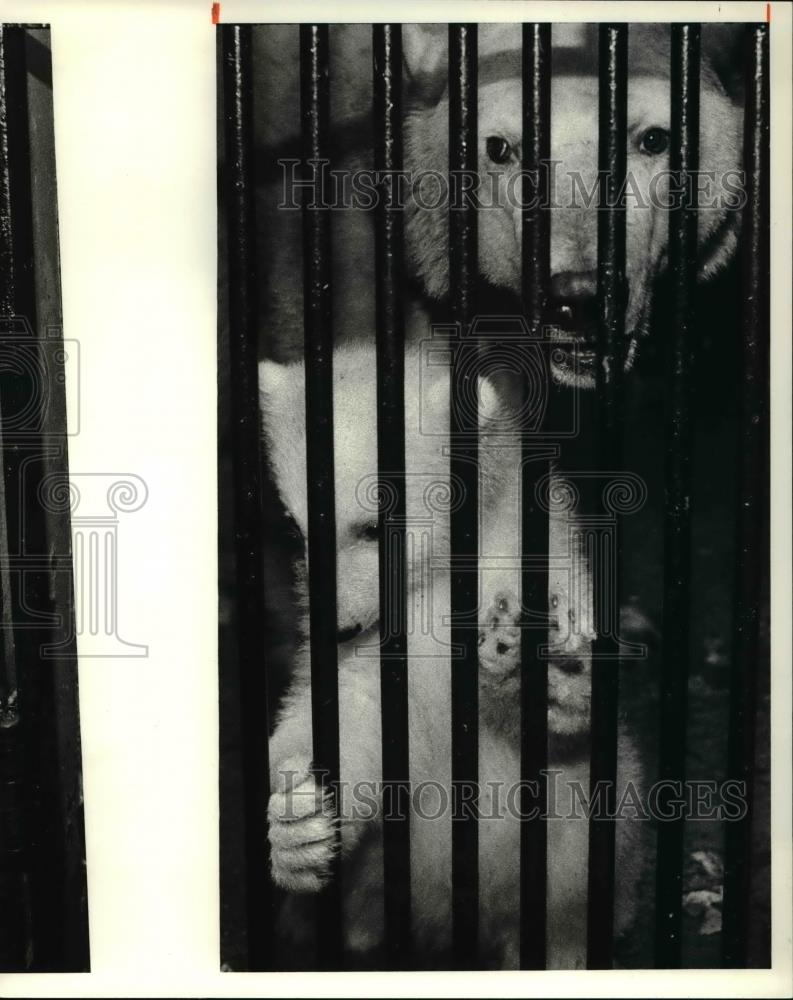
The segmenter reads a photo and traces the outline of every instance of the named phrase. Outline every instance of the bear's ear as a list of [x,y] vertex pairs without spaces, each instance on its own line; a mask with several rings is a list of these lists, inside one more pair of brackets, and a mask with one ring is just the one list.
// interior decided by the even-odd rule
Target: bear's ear
[[281,397],[284,393],[289,380],[288,365],[269,360],[259,361],[258,371],[260,406],[270,408],[273,400]]
[[487,376],[479,376],[478,382],[479,419],[480,423],[492,421],[498,418],[501,413],[501,402],[499,394],[492,381]]
[[405,24],[402,29],[403,59],[406,81],[414,100],[419,99],[426,103],[436,103],[446,88],[446,77],[448,26],[444,24]]
[[[423,414],[423,421],[435,421],[434,426],[445,426],[448,420],[450,392],[450,368],[438,368],[439,374],[428,381],[427,387],[423,394],[423,401],[426,407]],[[502,420],[505,416],[502,397],[492,380],[485,376],[478,376],[477,381],[477,393],[478,417],[480,426]],[[467,391],[463,390],[463,400],[470,399]]]
[[725,22],[714,22],[702,25],[701,40],[702,60],[706,68],[711,69],[729,96],[735,101],[743,102],[744,85],[745,25],[741,23]]
[[260,426],[269,441],[274,430],[275,415],[287,415],[294,409],[296,393],[302,401],[303,365],[283,364],[270,360],[259,361],[258,372],[259,386]]

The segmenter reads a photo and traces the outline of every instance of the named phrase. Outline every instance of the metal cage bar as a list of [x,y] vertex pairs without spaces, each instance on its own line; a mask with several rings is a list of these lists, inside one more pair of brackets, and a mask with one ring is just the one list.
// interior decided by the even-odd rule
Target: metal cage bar
[[744,135],[744,163],[747,201],[744,210],[741,254],[743,293],[741,324],[741,367],[739,445],[739,485],[737,539],[737,575],[732,660],[730,674],[730,712],[727,778],[745,783],[746,815],[726,825],[723,919],[723,961],[726,968],[747,966],[752,881],[751,842],[754,797],[755,735],[758,671],[767,668],[759,659],[760,605],[763,577],[768,573],[768,426],[769,262],[769,35],[767,23],[747,27],[746,92]]
[[[685,776],[687,697],[690,660],[692,432],[691,421],[691,399],[693,352],[693,313],[697,266],[697,209],[693,193],[699,158],[700,25],[676,24],[671,26],[671,124],[670,167],[674,198],[669,215],[669,268],[671,280],[672,314],[666,378],[666,438],[663,641],[663,669],[661,674],[659,776],[661,781],[684,782]],[[655,965],[664,969],[681,966],[683,842],[685,818],[683,814],[658,825],[655,915]]]
[[453,321],[458,324],[460,337],[451,372],[450,436],[451,442],[450,477],[461,482],[466,501],[450,513],[450,581],[452,621],[451,716],[453,809],[452,814],[452,906],[454,963],[458,968],[470,968],[476,962],[478,939],[478,827],[475,813],[478,772],[478,649],[476,625],[479,593],[477,568],[479,499],[478,480],[478,421],[469,414],[464,398],[477,398],[466,391],[466,381],[477,378],[477,345],[471,333],[478,257],[476,205],[464,196],[467,177],[475,176],[478,168],[477,133],[477,50],[478,30],[475,24],[449,25],[449,159],[451,203],[449,213],[449,279]]
[[0,646],[0,968],[6,971],[86,971],[89,967],[82,809],[80,802],[80,748],[71,567],[69,510],[56,512],[47,504],[47,488],[55,476],[61,485],[67,474],[65,404],[62,383],[62,338],[44,323],[60,313],[59,289],[36,284],[44,269],[57,269],[56,229],[40,227],[41,213],[56,212],[55,184],[45,189],[40,180],[54,169],[54,146],[51,121],[50,58],[41,29],[18,25],[0,26],[0,354],[0,536],[2,640]]
[[[32,942],[32,914],[30,825],[24,740],[24,719],[17,704],[19,693],[15,652],[7,630],[13,623],[13,594],[8,569],[10,552],[7,525],[5,460],[0,485],[0,556],[4,565],[2,577],[3,640],[0,645],[0,814],[3,820],[2,863],[0,874],[0,971],[21,971],[29,967],[27,952]],[[26,136],[17,138],[14,134],[25,100],[13,91],[24,78],[21,47],[22,29],[0,25],[0,222],[0,319],[26,314],[33,304],[30,280],[32,275],[29,245],[20,254],[19,235],[25,225],[17,217],[18,200],[15,189],[15,172],[29,169]],[[4,435],[0,432],[0,452],[4,460]]]
[[[340,763],[338,693],[336,541],[334,467],[333,400],[333,341],[331,295],[331,233],[329,212],[314,204],[306,188],[303,195],[305,371],[306,422],[311,431],[307,438],[307,531],[311,685],[314,768],[325,787],[338,790]],[[300,91],[304,171],[322,170],[322,161],[329,161],[329,36],[328,25],[300,25]],[[342,946],[340,911],[340,867],[337,855],[329,884],[318,898],[318,958],[321,969],[339,968]]]
[[[542,817],[547,808],[547,790],[543,775],[548,765],[548,664],[539,651],[547,635],[524,621],[521,633],[521,747],[522,815],[528,816],[533,807],[538,817],[521,822],[520,964],[523,969],[545,969],[546,957],[547,824]],[[542,344],[542,321],[550,280],[550,220],[548,208],[548,165],[550,160],[551,70],[551,24],[523,24],[523,189],[522,290],[530,336],[538,339],[545,372],[545,390],[551,386],[547,355]],[[524,433],[522,440],[522,569],[521,602],[524,608],[548,614],[548,564],[540,571],[526,568],[531,557],[549,553],[549,516],[535,497],[534,484],[550,470],[549,459],[538,456],[530,434]],[[526,375],[524,395],[530,391],[529,379]],[[525,413],[530,410],[528,398],[524,398]],[[536,786],[536,795],[527,792]]]
[[237,587],[237,626],[243,731],[244,835],[247,893],[248,969],[255,971],[271,968],[272,890],[267,868],[267,806],[269,795],[269,769],[264,619],[263,540],[261,501],[259,395],[257,364],[257,283],[255,257],[254,172],[252,137],[253,92],[250,25],[225,25],[220,28],[225,130],[226,183],[225,187],[229,300],[231,404],[234,429],[233,444],[235,547]]
[[[625,271],[626,242],[624,185],[627,160],[627,68],[628,26],[624,24],[602,24],[599,29],[599,140],[598,285],[599,321],[596,382],[598,397],[597,452],[599,469],[606,474],[622,468],[622,380],[624,341]],[[615,854],[615,804],[617,753],[617,728],[619,652],[613,629],[615,610],[608,601],[613,595],[619,608],[619,586],[605,590],[606,558],[610,558],[613,566],[619,567],[619,549],[608,554],[600,550],[593,571],[596,638],[593,647],[591,706],[591,750],[590,791],[596,802],[600,787],[605,789],[603,816],[593,809],[589,831],[588,878],[587,968],[610,968],[613,961]]]
[[402,41],[400,25],[382,24],[373,26],[373,109],[375,140],[374,166],[381,179],[375,225],[376,251],[376,326],[378,419],[380,611],[385,925],[387,961],[390,968],[404,967],[410,955],[410,887],[409,766],[405,456],[404,327],[403,218],[388,178],[403,168],[402,107]]

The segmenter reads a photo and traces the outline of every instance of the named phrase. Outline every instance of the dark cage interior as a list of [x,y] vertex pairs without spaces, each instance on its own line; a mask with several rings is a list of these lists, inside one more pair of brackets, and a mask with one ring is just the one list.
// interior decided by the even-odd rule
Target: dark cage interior
[[[764,967],[770,964],[768,469],[768,25],[223,25],[218,29],[220,724],[221,961],[226,969]],[[346,814],[352,777],[373,776],[376,821]],[[422,779],[450,795],[443,823],[420,816],[415,792]],[[433,674],[423,625],[425,612],[448,631]],[[577,786],[583,813],[554,813],[564,784]],[[514,790],[511,814],[487,816],[501,801],[491,778]],[[435,503],[432,525],[417,516],[417,497]]]
[[89,971],[89,960],[80,740],[78,706],[64,379],[67,356],[77,345],[63,339],[60,297],[50,32],[45,26],[0,26],[0,456],[0,606],[3,612],[0,645],[0,971],[65,972]]

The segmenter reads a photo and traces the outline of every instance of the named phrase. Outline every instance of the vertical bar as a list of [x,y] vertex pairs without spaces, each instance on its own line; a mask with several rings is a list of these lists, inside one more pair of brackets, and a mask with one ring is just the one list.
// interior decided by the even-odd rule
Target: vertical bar
[[[9,914],[3,913],[0,947],[5,968],[15,970],[57,968],[60,963],[52,948],[53,922],[61,904],[56,891],[42,893],[41,868],[52,844],[52,829],[41,794],[43,756],[51,735],[46,732],[50,673],[39,668],[39,632],[35,638],[19,627],[25,618],[27,574],[9,574],[9,560],[25,551],[41,552],[41,508],[26,509],[20,465],[33,441],[14,440],[15,419],[30,393],[9,370],[0,378],[0,416],[2,467],[2,597],[4,626],[3,663],[0,693],[2,772],[3,817],[11,835],[3,838],[3,908],[8,898]],[[0,29],[0,115],[2,171],[0,310],[3,339],[8,338],[6,350],[14,351],[18,317],[32,335],[37,326],[33,261],[29,133],[27,117],[27,75],[24,28],[4,24]],[[39,607],[34,595],[32,607]]]
[[32,60],[38,56],[45,78],[50,54],[22,25],[0,28],[0,345],[6,364],[0,364],[1,485],[0,542],[3,639],[0,655],[0,906],[0,966],[18,971],[84,971],[88,966],[86,913],[81,898],[85,892],[81,807],[68,798],[79,786],[80,753],[73,643],[64,643],[63,658],[50,659],[47,654],[54,640],[70,630],[72,603],[70,586],[60,587],[54,570],[62,557],[69,554],[69,514],[55,514],[46,504],[42,489],[54,467],[63,472],[65,413],[58,383],[59,365],[49,349],[62,343],[41,335],[40,304],[47,304],[44,288],[37,286],[37,267],[49,250],[57,261],[57,247],[36,242],[38,216],[33,204],[41,170],[53,169],[47,155],[47,119],[33,122],[29,81]]
[[402,38],[400,25],[373,25],[373,111],[375,142],[374,165],[379,179],[376,219],[376,295],[378,439],[378,463],[380,482],[379,539],[382,743],[384,802],[384,869],[386,954],[389,969],[404,968],[409,955],[411,887],[410,880],[408,675],[407,646],[404,347],[403,215],[391,200],[394,193],[392,178],[403,166],[402,107]]
[[763,575],[767,571],[768,517],[766,486],[768,471],[768,375],[769,311],[769,39],[767,23],[747,27],[747,50],[744,157],[748,201],[744,209],[741,257],[743,290],[739,449],[738,545],[735,618],[730,683],[730,712],[727,778],[745,783],[746,816],[726,824],[723,920],[723,960],[726,967],[745,967],[748,963],[751,878],[751,840],[754,794],[754,770],[760,606]]
[[474,296],[477,273],[477,221],[475,204],[460,194],[478,167],[477,134],[477,25],[449,25],[449,165],[450,173],[449,268],[452,316],[461,333],[452,368],[450,418],[451,442],[450,475],[463,483],[465,502],[450,515],[452,646],[463,651],[452,659],[451,697],[452,701],[452,898],[454,963],[459,968],[470,968],[477,962],[478,934],[478,834],[476,811],[478,771],[478,652],[476,623],[478,606],[478,421],[469,414],[463,400],[477,397],[466,392],[466,381],[477,376],[476,343],[469,338],[474,312]]
[[[683,783],[685,776],[687,696],[689,670],[691,561],[690,554],[691,464],[692,441],[690,408],[693,335],[693,311],[697,260],[697,211],[693,194],[699,156],[700,25],[675,23],[671,28],[671,143],[669,164],[675,189],[669,216],[669,264],[672,305],[666,388],[665,546],[663,632],[664,655],[660,697],[659,780]],[[655,964],[662,969],[680,967],[681,955],[683,841],[685,817],[681,815],[658,825],[656,880],[655,933]]]
[[[602,24],[599,29],[599,155],[598,272],[599,329],[596,386],[598,396],[597,451],[599,469],[605,473],[618,471],[622,464],[622,381],[624,342],[625,278],[625,210],[624,187],[627,153],[627,62],[628,28],[625,24]],[[595,617],[597,637],[593,645],[591,708],[591,751],[590,794],[596,802],[602,789],[604,810],[593,809],[589,831],[587,968],[611,969],[613,957],[615,849],[615,811],[619,651],[609,623],[614,620],[615,609],[608,606],[605,590],[605,566],[597,566],[597,558],[593,571]],[[599,553],[601,559],[611,558],[613,566],[619,567],[619,551]]]
[[[337,650],[336,537],[335,522],[331,292],[331,236],[329,211],[313,201],[306,187],[303,205],[304,274],[305,380],[307,443],[307,530],[313,745],[315,770],[326,787],[338,789],[340,767]],[[327,25],[300,25],[300,73],[304,171],[310,175],[314,166],[329,159],[329,34]],[[341,960],[340,877],[338,855],[329,885],[318,897],[318,952],[320,968],[328,970],[338,968]]]
[[[520,964],[523,969],[545,969],[546,961],[547,830],[546,825],[547,788],[543,773],[548,768],[548,713],[547,663],[538,652],[547,635],[523,622],[521,633],[521,747],[522,815],[529,815],[533,805],[538,811],[538,817],[521,823],[521,855]],[[535,23],[523,25],[523,144],[522,293],[531,337],[542,338],[542,318],[547,299],[550,276],[550,221],[547,206],[551,127],[551,25]],[[535,500],[534,482],[549,471],[550,462],[533,454],[528,432],[522,437],[522,566],[527,567],[530,557],[549,553],[549,515]],[[548,565],[540,572],[522,569],[522,606],[548,613]],[[546,387],[550,385],[546,352],[541,348],[546,371]],[[529,787],[539,789],[529,802]],[[524,384],[524,396],[530,389],[528,375]]]
[[[15,659],[10,630],[12,601],[9,575],[6,567],[0,579],[3,634],[0,644],[0,818],[2,822],[2,838],[0,842],[0,971],[22,971],[27,967],[30,929],[30,878],[28,856],[26,803],[24,795],[24,756]],[[15,220],[12,199],[12,162],[13,144],[9,135],[12,69],[8,54],[9,33],[13,30],[2,26],[0,30],[0,320],[17,314],[14,233]],[[0,559],[5,568],[9,563],[9,551],[6,525],[5,475],[0,477]],[[4,459],[4,437],[0,422],[0,458]]]
[[[52,926],[60,953],[60,968],[83,972],[90,968],[84,825],[82,803],[82,766],[75,629],[71,517],[68,509],[57,512],[48,510],[43,517],[43,535],[49,555],[49,602],[58,622],[50,632],[58,651],[42,673],[52,673],[53,783],[43,794],[52,798],[52,814],[63,837],[61,860],[62,910]],[[25,29],[25,57],[27,65],[27,112],[30,153],[31,245],[33,252],[32,286],[35,292],[37,324],[47,376],[47,409],[42,421],[42,461],[38,471],[49,482],[68,478],[67,420],[62,357],[71,346],[63,341],[58,242],[57,193],[53,117],[50,28]],[[52,650],[48,645],[41,653],[49,658]]]
[[232,419],[234,424],[233,449],[239,664],[242,705],[248,951],[250,972],[265,970],[273,964],[267,949],[271,941],[272,891],[267,868],[267,810],[269,783],[266,665],[264,661],[262,521],[260,485],[260,436],[257,355],[255,233],[254,225],[252,120],[253,100],[250,26],[226,25],[220,27],[224,105],[226,173],[226,221],[227,225]]

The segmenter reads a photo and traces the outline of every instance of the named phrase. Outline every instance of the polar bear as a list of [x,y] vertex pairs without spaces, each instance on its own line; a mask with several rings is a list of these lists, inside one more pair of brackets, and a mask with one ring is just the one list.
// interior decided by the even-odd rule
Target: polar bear
[[[593,386],[597,246],[598,25],[558,24],[552,25],[550,295],[545,321],[578,342],[576,368],[566,359],[556,363],[557,374],[572,386]],[[649,327],[655,290],[668,265],[669,146],[671,125],[669,24],[630,24],[628,47],[629,68],[626,215],[626,282],[624,364],[630,369]],[[521,229],[519,187],[522,135],[521,24],[479,25],[478,162],[478,204],[480,292],[504,313],[513,311],[521,280]],[[300,204],[299,192],[286,193],[300,150],[293,141],[299,120],[296,27],[270,26],[261,29],[261,72],[267,84],[260,114],[268,119],[260,131],[261,141],[279,152],[272,159],[273,183],[262,187],[258,196],[260,257],[263,266],[262,327],[267,355],[282,360],[298,357],[303,345],[301,212],[277,207]],[[447,24],[403,24],[405,96],[404,139],[406,252],[413,299],[432,309],[448,312],[448,199],[436,196],[437,178],[448,178]],[[740,66],[741,25],[702,25],[699,175],[699,277],[709,279],[731,259],[737,246],[742,201],[742,95],[725,84]],[[367,25],[335,25],[331,30],[333,168],[347,179],[372,168],[371,103],[371,28]],[[333,315],[339,338],[365,339],[374,324],[374,228],[371,210],[351,203],[333,211]]]
[[[417,966],[442,965],[450,945],[451,823],[447,803],[451,779],[448,557],[450,504],[455,502],[449,483],[449,367],[435,363],[437,344],[426,342],[406,348],[406,492],[410,561],[408,581],[410,783],[430,796],[411,812],[412,914]],[[346,947],[353,953],[376,956],[383,933],[379,810],[363,810],[356,789],[366,788],[365,804],[371,805],[381,778],[380,665],[378,653],[378,547],[372,487],[377,478],[375,356],[372,345],[348,344],[334,352],[334,377],[341,783],[340,810]],[[508,796],[520,780],[519,571],[516,555],[520,552],[520,440],[515,419],[490,380],[480,377],[478,388],[480,427],[480,604],[479,623],[480,703],[480,960],[494,969],[518,967],[520,821]],[[584,818],[560,819],[569,812],[572,783],[588,790],[590,649],[594,635],[589,597],[589,572],[577,543],[576,523],[570,512],[550,505],[549,599],[552,615],[549,632],[549,767],[558,773],[558,819],[549,819],[548,942],[550,968],[584,967],[587,825]],[[310,678],[306,646],[295,662],[292,682],[280,706],[270,746],[272,796],[269,807],[271,860],[274,881],[291,894],[319,892],[328,876],[335,843],[333,813],[313,777]],[[304,377],[303,364],[267,362],[259,368],[266,451],[283,504],[306,533]],[[621,897],[629,899],[636,876],[636,829],[626,821],[618,824],[618,871],[625,884]],[[620,783],[641,787],[641,764],[631,740],[623,731],[620,742]],[[305,919],[294,899],[281,918],[297,925]],[[628,925],[633,907],[622,905],[618,926]]]

